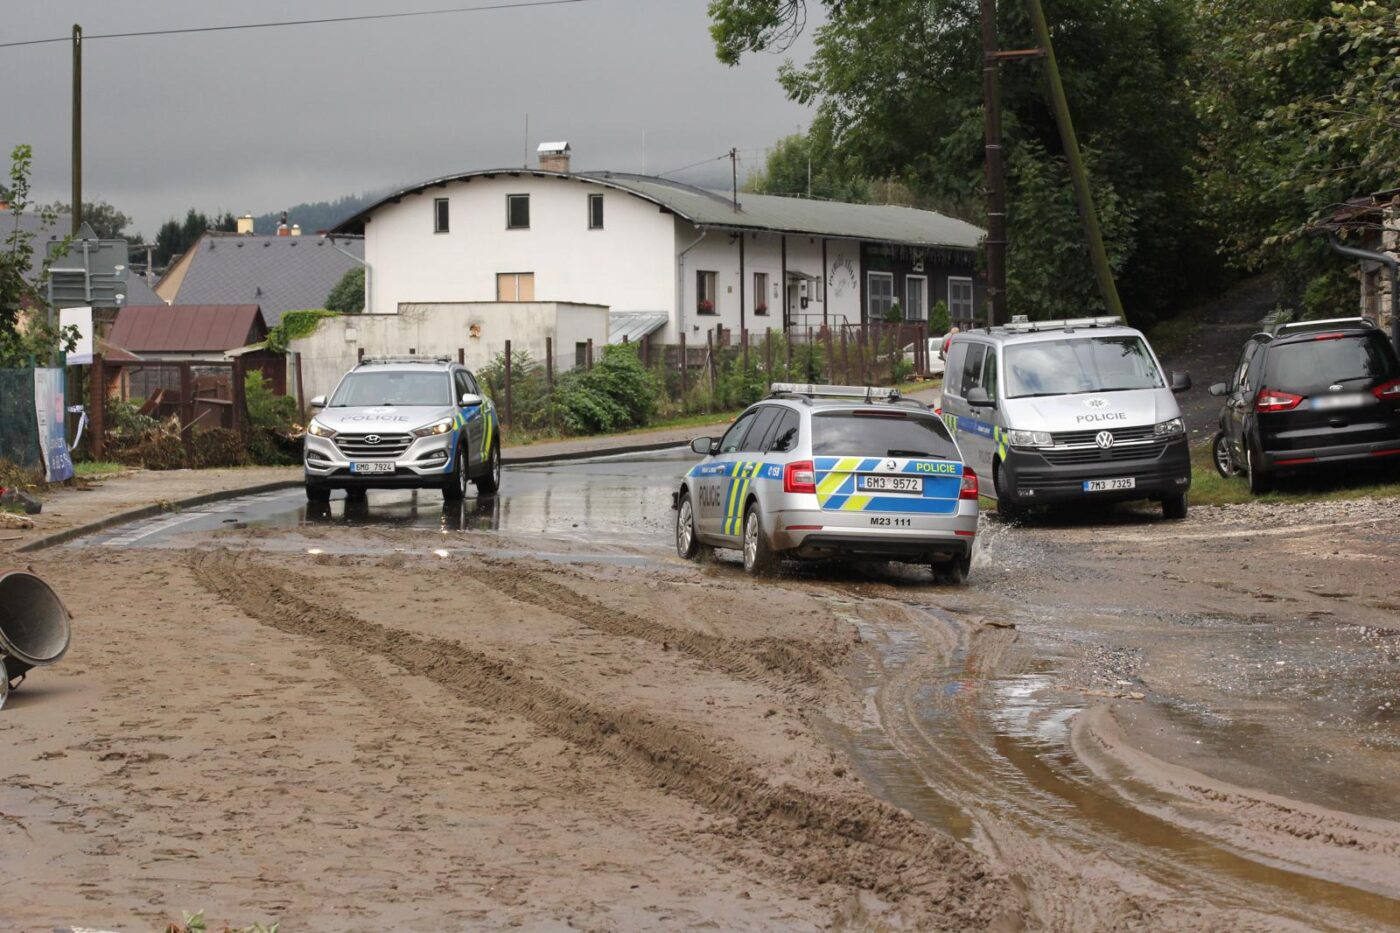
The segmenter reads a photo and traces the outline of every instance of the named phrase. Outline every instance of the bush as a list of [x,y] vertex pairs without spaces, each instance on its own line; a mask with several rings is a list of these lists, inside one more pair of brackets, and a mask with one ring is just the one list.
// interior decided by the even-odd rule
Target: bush
[[322,319],[339,315],[335,311],[323,309],[305,309],[285,312],[277,325],[269,330],[264,342],[266,348],[281,352],[286,352],[291,341],[314,333]]
[[929,320],[929,335],[945,335],[951,327],[951,322],[948,304],[941,300],[934,304],[930,311]]
[[300,430],[296,422],[297,414],[295,399],[274,393],[260,370],[252,370],[245,375],[245,395],[249,425],[247,452],[253,462],[262,465],[293,465],[300,462]]
[[222,428],[213,428],[194,432],[192,438],[192,458],[191,467],[200,468],[225,467],[246,465],[249,461],[249,449],[251,445],[245,445],[243,439],[237,432]]
[[603,348],[602,357],[591,370],[578,370],[565,374],[559,381],[553,399],[561,424],[572,433],[603,433],[644,425],[655,412],[660,388],[652,375],[642,366],[636,347],[628,345],[612,345]]
[[340,281],[334,287],[326,299],[325,309],[343,314],[362,314],[365,304],[365,270],[361,267],[355,267],[347,271]]

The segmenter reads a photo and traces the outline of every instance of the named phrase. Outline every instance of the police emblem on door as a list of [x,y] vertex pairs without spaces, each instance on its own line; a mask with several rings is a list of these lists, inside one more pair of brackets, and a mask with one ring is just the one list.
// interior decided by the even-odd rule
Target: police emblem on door
[[1114,437],[1112,433],[1108,431],[1100,431],[1095,437],[1095,443],[1102,449],[1110,449],[1114,443]]

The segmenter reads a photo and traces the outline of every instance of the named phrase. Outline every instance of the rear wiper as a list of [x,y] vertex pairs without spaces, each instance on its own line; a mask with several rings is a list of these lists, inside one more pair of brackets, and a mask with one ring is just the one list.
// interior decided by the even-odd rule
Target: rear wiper
[[890,449],[885,456],[890,457],[912,457],[926,459],[944,460],[948,459],[947,457],[929,452],[912,450]]

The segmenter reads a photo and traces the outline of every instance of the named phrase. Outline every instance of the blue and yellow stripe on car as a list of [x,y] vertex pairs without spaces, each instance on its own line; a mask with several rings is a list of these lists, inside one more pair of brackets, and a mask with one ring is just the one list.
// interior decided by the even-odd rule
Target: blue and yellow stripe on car
[[[964,464],[953,461],[923,460],[891,460],[887,458],[836,457],[819,457],[814,460],[818,504],[823,510],[864,512],[869,511],[901,513],[952,514],[958,510]],[[922,495],[903,494],[885,495],[858,491],[856,478],[860,473],[915,475],[924,477]]]
[[745,501],[755,475],[763,465],[760,461],[741,461],[734,464],[726,500],[726,509],[723,527],[723,533],[727,535],[738,535],[742,526]]

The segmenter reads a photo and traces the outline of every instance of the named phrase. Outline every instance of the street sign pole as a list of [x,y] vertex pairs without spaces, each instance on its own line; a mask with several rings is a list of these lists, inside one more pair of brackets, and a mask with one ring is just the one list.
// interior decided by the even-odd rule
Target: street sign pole
[[75,23],[72,30],[72,194],[71,213],[72,233],[77,234],[83,221],[82,180],[82,27]]

